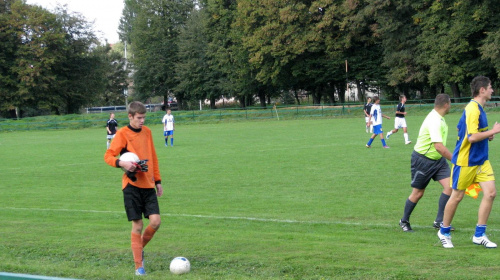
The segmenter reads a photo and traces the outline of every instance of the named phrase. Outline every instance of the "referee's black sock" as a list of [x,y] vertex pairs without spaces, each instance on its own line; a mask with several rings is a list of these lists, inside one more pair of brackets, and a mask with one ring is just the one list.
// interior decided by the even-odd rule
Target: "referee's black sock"
[[448,201],[450,197],[450,196],[443,193],[441,193],[438,204],[438,210],[435,222],[441,223],[443,221],[444,211],[446,204]]
[[402,220],[405,221],[409,221],[411,214],[413,211],[417,204],[418,203],[414,203],[408,199],[407,199],[405,204],[404,213]]

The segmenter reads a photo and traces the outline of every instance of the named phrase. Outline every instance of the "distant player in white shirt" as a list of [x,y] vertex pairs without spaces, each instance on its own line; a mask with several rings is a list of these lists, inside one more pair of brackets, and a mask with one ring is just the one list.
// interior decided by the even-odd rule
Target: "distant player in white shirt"
[[382,124],[382,118],[386,118],[389,119],[391,118],[383,114],[382,113],[380,105],[380,100],[378,96],[374,96],[376,97],[373,97],[373,106],[372,106],[369,119],[372,120],[373,128],[373,133],[371,137],[366,145],[367,148],[370,148],[373,141],[376,136],[379,135],[383,146],[383,148],[388,148],[390,147],[386,145],[385,140],[383,135]]
[[174,117],[171,113],[171,111],[169,108],[166,112],[166,115],[164,115],[162,122],[164,126],[165,146],[168,146],[168,137],[171,136],[171,146],[173,146],[174,140],[174,136],[173,138],[175,128],[175,124]]

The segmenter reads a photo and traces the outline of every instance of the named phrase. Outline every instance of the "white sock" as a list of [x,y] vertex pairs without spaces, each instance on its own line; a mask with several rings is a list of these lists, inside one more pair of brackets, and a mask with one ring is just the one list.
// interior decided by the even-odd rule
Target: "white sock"
[[407,141],[408,143],[409,139],[408,133],[404,133],[404,137],[406,143]]

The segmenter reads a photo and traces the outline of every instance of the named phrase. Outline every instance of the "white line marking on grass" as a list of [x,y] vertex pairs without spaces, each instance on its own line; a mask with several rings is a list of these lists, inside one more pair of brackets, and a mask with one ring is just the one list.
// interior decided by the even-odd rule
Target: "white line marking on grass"
[[[397,223],[393,224],[378,224],[357,222],[335,221],[306,221],[286,219],[278,219],[262,218],[250,217],[228,216],[212,216],[208,215],[186,214],[179,214],[163,213],[162,216],[177,217],[187,217],[205,219],[230,220],[238,220],[262,222],[296,224],[313,224],[336,225],[342,225],[363,226],[374,227],[397,228],[399,227]],[[55,209],[33,208],[5,207],[0,207],[0,210],[12,210],[35,211],[43,211],[66,212],[95,213],[125,214],[124,211],[89,210],[67,209]],[[418,228],[432,228],[432,226],[412,226]],[[500,229],[493,229],[489,228],[488,231],[500,231]]]
[[54,280],[58,279],[63,280],[75,280],[77,279],[51,277],[47,276],[32,275],[26,274],[9,273],[5,272],[0,272],[0,279],[3,279],[3,276],[8,277],[7,279],[15,278],[22,279],[26,279],[45,280]]
[[[59,167],[65,168],[63,167],[69,167],[87,165],[97,165],[103,163],[101,162],[84,162],[80,163],[64,163],[52,165],[50,167],[51,169]],[[16,171],[20,170],[24,171],[26,167],[9,167],[4,169],[5,170]],[[43,165],[37,164],[34,166],[29,167],[31,171],[32,170],[37,169],[47,168],[47,165]]]
[[[180,217],[188,217],[205,219],[236,220],[242,220],[262,222],[286,223],[309,224],[330,224],[353,225],[368,225],[363,223],[355,222],[346,222],[324,221],[308,221],[292,220],[288,219],[284,220],[280,219],[260,218],[252,217],[226,216],[212,216],[208,215],[186,214],[180,214],[162,213],[161,216]],[[105,213],[122,214],[126,213],[123,211],[117,211],[95,210],[62,209],[55,209],[33,208],[9,207],[0,207],[0,209],[9,210],[37,211],[71,212],[92,213]],[[381,226],[386,227],[391,225],[383,224],[371,224],[368,226]]]

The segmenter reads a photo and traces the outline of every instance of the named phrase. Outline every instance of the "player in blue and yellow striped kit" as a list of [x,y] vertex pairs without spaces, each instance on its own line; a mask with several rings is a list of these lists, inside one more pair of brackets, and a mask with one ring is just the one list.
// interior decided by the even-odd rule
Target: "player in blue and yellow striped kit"
[[478,221],[474,235],[472,239],[473,243],[479,245],[483,245],[487,248],[496,248],[497,244],[491,242],[485,234],[488,217],[489,217],[496,194],[495,180],[493,170],[488,159],[488,141],[493,140],[495,134],[500,133],[500,124],[496,122],[492,129],[489,129],[486,114],[484,110],[484,105],[490,100],[493,93],[490,79],[483,76],[478,76],[473,79],[471,83],[471,90],[473,98],[465,108],[461,118],[457,126],[458,132],[458,138],[452,158],[451,184],[452,188],[452,194],[446,205],[444,214],[443,223],[437,235],[445,248],[453,248],[450,235],[451,223],[457,208],[464,195],[467,188],[474,183],[479,183],[483,191],[483,196],[478,213]]

